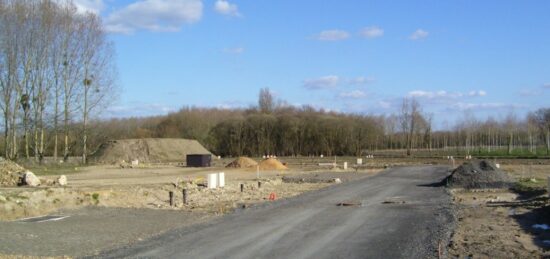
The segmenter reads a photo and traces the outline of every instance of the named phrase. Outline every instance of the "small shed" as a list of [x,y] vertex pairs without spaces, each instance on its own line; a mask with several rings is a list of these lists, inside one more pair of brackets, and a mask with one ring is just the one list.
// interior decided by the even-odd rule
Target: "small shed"
[[212,155],[210,154],[190,154],[186,156],[187,167],[210,167],[211,165]]

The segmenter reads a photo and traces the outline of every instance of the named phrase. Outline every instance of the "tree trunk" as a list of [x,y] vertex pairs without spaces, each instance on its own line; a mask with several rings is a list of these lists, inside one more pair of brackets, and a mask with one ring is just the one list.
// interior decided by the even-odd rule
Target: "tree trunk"
[[[64,149],[63,158],[65,162],[68,160],[69,154],[69,131],[68,127],[69,121],[69,107],[68,100],[65,100],[64,117]],[[68,97],[65,98],[68,99]]]
[[547,155],[550,155],[550,129],[547,129],[546,136],[547,153]]

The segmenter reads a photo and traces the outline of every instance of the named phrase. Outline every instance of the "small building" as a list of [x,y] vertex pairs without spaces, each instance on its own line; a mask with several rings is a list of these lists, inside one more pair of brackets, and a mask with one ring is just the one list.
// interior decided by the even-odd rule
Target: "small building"
[[187,167],[210,167],[211,165],[212,155],[210,154],[190,154],[186,156],[186,159]]

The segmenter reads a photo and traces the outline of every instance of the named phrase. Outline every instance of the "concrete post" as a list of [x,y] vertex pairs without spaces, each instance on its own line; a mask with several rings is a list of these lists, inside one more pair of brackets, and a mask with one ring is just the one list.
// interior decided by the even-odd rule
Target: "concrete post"
[[182,194],[182,196],[183,204],[187,204],[187,189],[183,189]]

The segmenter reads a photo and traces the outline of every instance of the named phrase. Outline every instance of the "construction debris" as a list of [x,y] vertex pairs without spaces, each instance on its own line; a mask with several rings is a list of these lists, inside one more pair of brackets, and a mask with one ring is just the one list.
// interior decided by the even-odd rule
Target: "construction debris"
[[33,173],[29,171],[26,171],[21,177],[21,184],[30,186],[35,187],[40,185],[41,184],[41,180]]
[[67,177],[65,175],[61,175],[58,179],[57,177],[56,183],[61,186],[63,186],[67,185]]
[[19,184],[20,180],[20,174],[25,171],[25,169],[17,164],[15,163],[0,157],[0,186],[16,186]]
[[451,175],[444,180],[444,182],[447,186],[457,188],[475,189],[494,188],[509,188],[514,180],[504,172],[499,170],[492,162],[485,160],[472,160],[465,163],[454,170]]

